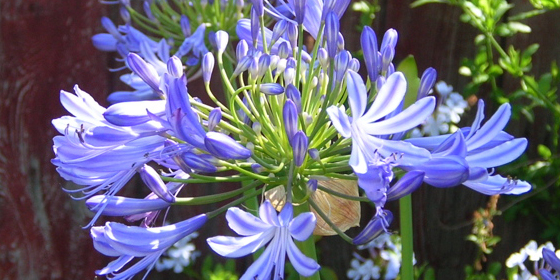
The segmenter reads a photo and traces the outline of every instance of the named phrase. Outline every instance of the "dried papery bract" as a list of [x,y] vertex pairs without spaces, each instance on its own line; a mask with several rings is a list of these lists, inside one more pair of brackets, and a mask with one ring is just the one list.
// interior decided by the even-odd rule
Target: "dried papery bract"
[[[361,211],[360,202],[346,199],[331,195],[319,189],[309,196],[317,205],[330,219],[338,228],[344,232],[352,227],[359,226],[361,215]],[[359,196],[357,181],[352,180],[334,179],[318,181],[319,185],[330,190],[350,196]],[[286,194],[283,186],[279,186],[266,192],[265,197],[269,199],[278,212],[283,208],[285,201]],[[313,234],[321,236],[331,236],[337,234],[317,213],[313,208],[311,212],[315,214],[317,221]]]

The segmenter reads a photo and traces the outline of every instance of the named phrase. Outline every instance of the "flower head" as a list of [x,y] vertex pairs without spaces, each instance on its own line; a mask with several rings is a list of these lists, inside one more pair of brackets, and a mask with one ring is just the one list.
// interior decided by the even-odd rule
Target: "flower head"
[[293,240],[304,241],[311,235],[315,227],[316,220],[314,214],[307,212],[293,218],[293,209],[290,203],[285,205],[278,215],[271,203],[267,200],[259,207],[259,218],[236,207],[228,209],[226,216],[230,228],[244,237],[234,237],[218,236],[210,238],[206,241],[214,251],[222,256],[234,258],[241,257],[253,253],[268,243],[267,247],[260,257],[250,266],[240,279],[244,280],[263,279],[282,279],[286,254],[297,272],[304,276],[312,276],[320,267],[314,260],[306,256],[298,249]]

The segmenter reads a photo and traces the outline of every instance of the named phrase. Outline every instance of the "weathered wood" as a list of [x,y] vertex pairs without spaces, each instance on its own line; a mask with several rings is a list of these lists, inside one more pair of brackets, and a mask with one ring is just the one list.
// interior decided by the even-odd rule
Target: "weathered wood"
[[90,220],[84,210],[83,202],[74,202],[61,190],[67,184],[59,177],[50,161],[54,156],[52,149],[52,137],[57,133],[50,123],[51,119],[66,114],[58,100],[60,88],[71,91],[74,84],[80,84],[81,88],[98,97],[106,96],[108,77],[106,69],[106,56],[92,47],[90,36],[101,31],[99,20],[105,7],[96,0],[82,1],[46,0],[0,1],[0,125],[0,279],[92,279],[93,269],[102,267],[101,257],[93,248],[87,230],[80,229]]

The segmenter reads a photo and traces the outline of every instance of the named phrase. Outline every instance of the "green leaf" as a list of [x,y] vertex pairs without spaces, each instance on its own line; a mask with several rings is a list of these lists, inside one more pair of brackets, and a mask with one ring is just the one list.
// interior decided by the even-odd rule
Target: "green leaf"
[[539,144],[538,147],[538,152],[541,157],[545,159],[549,159],[552,155],[552,154],[551,150],[547,147],[541,144]]
[[487,270],[489,274],[496,276],[501,272],[502,266],[499,262],[493,262],[488,266],[488,270]]
[[508,22],[508,25],[509,29],[515,33],[519,32],[520,33],[529,33],[531,32],[531,28],[527,25],[523,24],[522,23],[513,21],[514,22]]
[[433,280],[437,279],[435,277],[435,271],[432,267],[428,267],[430,268],[427,268],[424,274],[424,278],[422,279],[427,280]]
[[397,70],[403,73],[408,83],[407,90],[405,97],[404,108],[406,108],[415,102],[416,102],[417,94],[420,83],[420,79],[418,76],[418,71],[416,62],[413,56],[411,54],[398,64]]
[[320,271],[319,269],[320,277],[322,279],[327,279],[338,280],[338,278],[336,272],[332,269],[328,267],[321,267]]
[[420,6],[431,3],[436,3],[451,4],[449,1],[445,0],[417,0],[411,4],[411,8],[419,7]]

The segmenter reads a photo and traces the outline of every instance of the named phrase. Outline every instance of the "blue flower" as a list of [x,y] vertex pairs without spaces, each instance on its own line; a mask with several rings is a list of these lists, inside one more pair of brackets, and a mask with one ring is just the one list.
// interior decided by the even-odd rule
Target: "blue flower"
[[[528,141],[524,138],[515,138],[503,130],[511,116],[511,105],[503,104],[497,111],[485,124],[481,126],[484,115],[484,102],[479,99],[477,115],[473,124],[470,128],[464,128],[451,135],[445,135],[429,137],[407,139],[408,142],[431,151],[432,160],[449,161],[439,166],[448,170],[453,169],[458,172],[446,173],[453,176],[459,175],[459,164],[466,168],[462,176],[451,179],[442,172],[440,168],[428,161],[422,166],[418,166],[404,169],[422,170],[426,172],[426,176],[431,176],[437,181],[427,182],[433,185],[443,187],[450,187],[461,183],[469,188],[487,195],[502,194],[520,194],[528,191],[532,188],[529,183],[519,180],[515,180],[497,175],[493,175],[488,169],[507,164],[520,156],[526,148]],[[451,159],[455,161],[455,164],[451,163]]]
[[422,98],[401,112],[389,118],[387,117],[399,106],[405,95],[407,83],[402,73],[397,72],[391,75],[379,91],[372,105],[366,110],[368,96],[365,84],[360,76],[352,70],[348,70],[346,78],[347,84],[348,100],[353,117],[346,116],[346,110],[342,104],[340,107],[332,106],[326,110],[333,125],[343,137],[352,139],[352,150],[349,163],[352,167],[355,173],[367,173],[368,165],[375,162],[374,154],[376,152],[385,157],[395,154],[403,154],[400,163],[411,164],[417,162],[423,162],[430,158],[429,152],[425,149],[416,147],[409,143],[401,141],[386,140],[381,137],[408,130],[418,125],[428,116],[432,113],[435,107],[435,98],[431,97]]
[[128,182],[141,166],[151,160],[150,155],[162,149],[164,139],[157,134],[165,129],[157,122],[149,121],[133,126],[118,126],[105,119],[104,115],[108,110],[101,106],[88,94],[75,86],[75,95],[61,90],[60,94],[61,104],[74,116],[65,116],[51,121],[61,135],[54,137],[54,151],[56,156],[52,161],[60,175],[64,178],[77,184],[86,186],[75,190],[66,190],[71,193],[82,193],[82,198],[86,199],[102,191],[109,196],[113,196]]
[[313,275],[320,267],[314,260],[306,256],[298,249],[293,240],[304,241],[311,235],[315,227],[316,221],[315,216],[309,212],[303,213],[293,219],[293,206],[288,202],[278,215],[271,203],[267,200],[259,208],[259,218],[236,207],[228,209],[226,216],[230,228],[244,237],[234,237],[218,236],[207,239],[208,243],[213,250],[222,256],[234,258],[245,256],[253,253],[268,243],[270,243],[260,257],[249,267],[239,280],[270,279],[283,279],[286,253],[297,273],[307,277]]
[[[106,275],[110,279],[130,279],[144,269],[151,270],[158,259],[167,249],[180,240],[197,230],[205,224],[207,218],[205,214],[201,214],[187,220],[167,226],[150,228],[143,227],[129,226],[114,222],[109,222],[104,226],[96,227],[92,227],[90,231],[94,247],[99,252],[110,257],[119,257],[100,270],[95,273],[99,275]],[[121,269],[135,259],[133,258],[142,258],[124,270]]]

